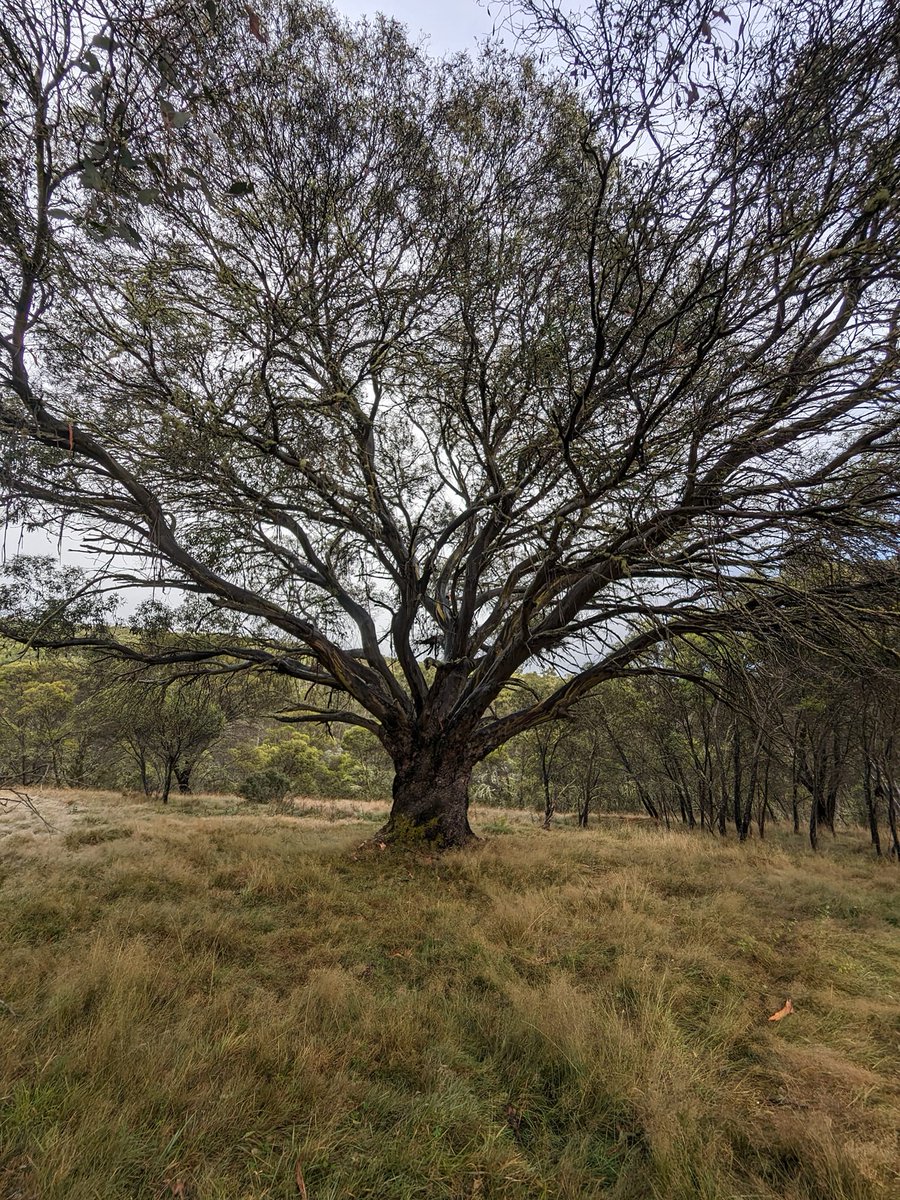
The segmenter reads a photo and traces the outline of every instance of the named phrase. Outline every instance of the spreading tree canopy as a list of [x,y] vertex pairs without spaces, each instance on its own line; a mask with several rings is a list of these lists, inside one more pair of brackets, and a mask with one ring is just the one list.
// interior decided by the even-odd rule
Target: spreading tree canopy
[[[597,684],[643,666],[645,653],[665,640],[790,619],[810,598],[869,612],[893,576],[897,509],[900,12],[889,2],[818,0],[715,6],[702,0],[601,0],[579,15],[544,0],[524,0],[507,15],[507,38],[474,56],[432,57],[388,18],[351,26],[322,4],[276,0],[257,11],[227,0],[3,0],[0,27],[0,486],[12,521],[66,529],[95,553],[96,570],[51,587],[45,570],[13,563],[5,601],[5,632],[43,644],[88,644],[163,663],[274,669],[310,685],[295,718],[349,722],[376,733],[395,763],[394,805],[386,836],[411,826],[448,845],[465,841],[471,767],[512,735],[558,716]],[[91,591],[151,584],[186,602],[152,652],[91,619]],[[523,669],[541,659],[558,667],[559,687],[497,714],[493,703]],[[791,585],[790,563],[811,552],[857,563],[829,585]]]

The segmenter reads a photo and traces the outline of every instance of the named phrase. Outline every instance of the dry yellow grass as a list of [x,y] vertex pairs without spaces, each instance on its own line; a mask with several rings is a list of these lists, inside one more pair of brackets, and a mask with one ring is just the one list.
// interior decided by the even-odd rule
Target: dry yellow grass
[[[297,819],[255,812],[221,798],[201,798],[161,813],[146,803],[92,794],[56,798],[59,833],[17,829],[0,839],[0,1065],[0,1196],[5,1200],[140,1200],[180,1195],[197,1200],[270,1200],[298,1196],[298,1161],[311,1200],[610,1197],[619,1200],[873,1200],[897,1195],[899,965],[897,867],[873,861],[852,833],[817,857],[787,839],[741,847],[616,821],[585,833],[517,825],[471,852],[436,856],[353,851],[378,818],[352,803]],[[766,1020],[790,995],[797,1011],[776,1025]]]

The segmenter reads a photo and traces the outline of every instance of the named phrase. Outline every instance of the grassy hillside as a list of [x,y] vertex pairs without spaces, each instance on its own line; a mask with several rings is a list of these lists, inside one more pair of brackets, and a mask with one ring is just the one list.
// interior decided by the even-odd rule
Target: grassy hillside
[[[353,851],[373,823],[222,814],[213,803],[159,814],[144,805],[86,796],[54,834],[14,831],[0,838],[0,1013],[0,1196],[5,1200],[272,1200],[305,1195],[311,1200],[611,1197],[617,1200],[865,1200],[897,1195],[899,963],[897,867],[872,861],[861,837],[826,845],[819,858],[788,839],[741,847],[616,821],[584,833],[513,826],[474,851],[444,856]],[[788,995],[797,1012],[776,1025],[766,1020]]]

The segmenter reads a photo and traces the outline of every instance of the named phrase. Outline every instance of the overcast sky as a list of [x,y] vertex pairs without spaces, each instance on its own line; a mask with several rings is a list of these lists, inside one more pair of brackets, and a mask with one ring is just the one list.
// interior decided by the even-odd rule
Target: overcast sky
[[[474,0],[420,0],[381,0],[331,0],[337,9],[352,18],[383,12],[402,21],[415,37],[421,33],[428,35],[430,49],[437,54],[475,48],[478,39],[490,35],[494,18],[488,16],[486,9]],[[501,6],[492,6],[492,14],[496,14]]]

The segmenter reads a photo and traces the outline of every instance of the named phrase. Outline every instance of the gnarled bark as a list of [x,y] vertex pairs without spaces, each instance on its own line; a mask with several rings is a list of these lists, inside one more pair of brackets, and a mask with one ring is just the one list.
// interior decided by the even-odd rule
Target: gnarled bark
[[476,839],[468,821],[469,787],[473,763],[462,747],[437,742],[416,747],[395,761],[396,772],[393,787],[393,802],[389,819],[377,836],[382,840],[399,842],[423,840],[441,848],[460,847]]

